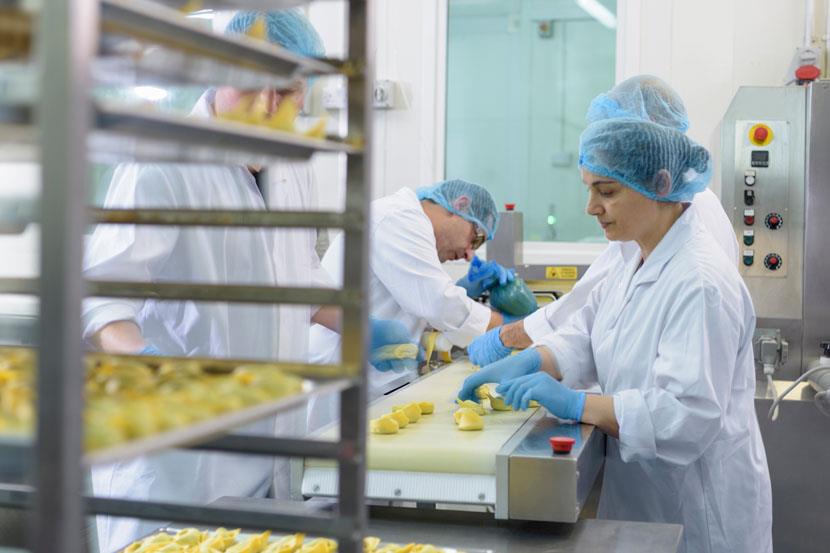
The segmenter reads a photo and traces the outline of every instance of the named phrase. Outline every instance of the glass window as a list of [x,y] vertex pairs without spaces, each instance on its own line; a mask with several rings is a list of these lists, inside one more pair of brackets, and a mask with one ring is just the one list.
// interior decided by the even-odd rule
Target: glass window
[[467,178],[492,190],[498,204],[515,203],[524,214],[524,237],[526,241],[603,241],[601,229],[584,211],[588,195],[578,172],[578,139],[585,126],[584,116],[591,99],[614,85],[616,29],[616,0],[449,0],[447,84],[446,177]]

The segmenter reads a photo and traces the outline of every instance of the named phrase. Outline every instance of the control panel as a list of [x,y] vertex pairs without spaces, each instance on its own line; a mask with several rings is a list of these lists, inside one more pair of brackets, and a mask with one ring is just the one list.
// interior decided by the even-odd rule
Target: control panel
[[737,120],[735,124],[734,204],[736,208],[733,224],[743,248],[740,269],[744,276],[780,278],[787,276],[789,250],[789,164],[790,160],[789,121],[763,120]]

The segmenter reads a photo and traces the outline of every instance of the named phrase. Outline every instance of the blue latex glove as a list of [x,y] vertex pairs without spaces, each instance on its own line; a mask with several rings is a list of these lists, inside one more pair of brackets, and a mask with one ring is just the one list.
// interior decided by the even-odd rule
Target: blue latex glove
[[496,327],[477,337],[471,342],[467,348],[469,358],[472,363],[483,367],[510,355],[512,349],[505,346],[500,337],[500,332],[503,327]]
[[550,375],[544,372],[538,372],[507,381],[498,386],[496,391],[504,397],[506,403],[511,405],[514,410],[527,409],[530,400],[536,400],[552,414],[561,419],[580,421],[583,413],[586,396],[585,392],[571,390]]
[[382,320],[369,318],[371,336],[370,347],[370,363],[380,371],[394,371],[399,372],[418,369],[418,358],[402,359],[383,359],[378,357],[379,349],[385,346],[415,343],[406,327],[401,322],[394,320]]
[[509,356],[484,367],[465,380],[458,394],[458,399],[478,401],[474,391],[480,386],[489,383],[499,383],[537,372],[541,366],[541,356],[535,348],[531,348],[515,355]]
[[494,261],[483,261],[475,255],[472,260],[467,274],[456,282],[457,285],[463,287],[467,292],[468,297],[475,299],[481,296],[485,291],[490,289],[497,285],[503,285],[515,279],[515,274],[513,270],[506,269]]
[[161,356],[163,355],[154,345],[147,343],[143,349],[138,352],[138,355],[157,356]]

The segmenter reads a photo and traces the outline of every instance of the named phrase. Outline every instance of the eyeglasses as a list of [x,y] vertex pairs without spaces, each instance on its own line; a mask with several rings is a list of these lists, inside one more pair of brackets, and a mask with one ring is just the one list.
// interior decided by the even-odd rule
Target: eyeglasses
[[471,244],[471,249],[476,250],[482,246],[485,242],[487,238],[486,233],[476,225],[474,225],[475,236]]

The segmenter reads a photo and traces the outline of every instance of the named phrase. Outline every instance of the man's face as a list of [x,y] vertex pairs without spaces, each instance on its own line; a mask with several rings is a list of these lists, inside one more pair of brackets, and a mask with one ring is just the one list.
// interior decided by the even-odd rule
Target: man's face
[[437,252],[439,259],[442,263],[449,260],[464,259],[471,262],[476,247],[480,246],[482,241],[481,232],[473,223],[455,214],[450,213],[448,217],[442,221],[441,228],[435,230]]

